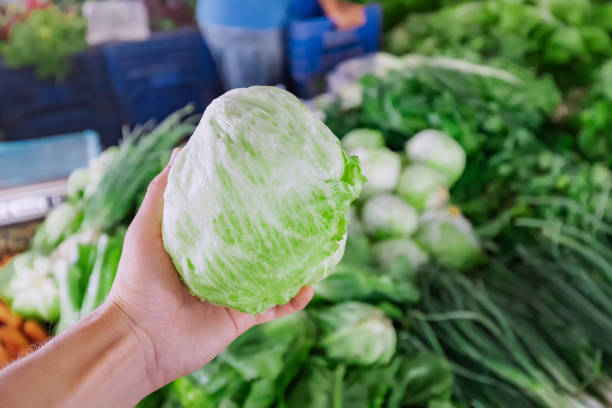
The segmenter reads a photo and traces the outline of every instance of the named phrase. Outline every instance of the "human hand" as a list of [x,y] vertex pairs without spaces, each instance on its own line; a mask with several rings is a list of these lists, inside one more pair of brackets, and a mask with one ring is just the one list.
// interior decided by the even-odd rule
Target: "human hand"
[[236,338],[252,326],[279,318],[304,308],[313,296],[312,288],[304,287],[288,304],[271,308],[262,315],[254,316],[204,302],[190,294],[187,288],[180,279],[171,259],[164,249],[161,233],[161,223],[163,207],[163,196],[167,182],[169,170],[179,150],[175,149],[170,163],[151,183],[142,204],[127,233],[117,275],[107,302],[126,319],[144,352],[147,374],[153,387],[158,388],[177,378],[197,370],[212,359]]
[[327,13],[329,18],[334,22],[337,28],[342,29],[348,29],[361,26],[365,24],[365,19],[364,6],[348,2],[338,2],[338,4]]

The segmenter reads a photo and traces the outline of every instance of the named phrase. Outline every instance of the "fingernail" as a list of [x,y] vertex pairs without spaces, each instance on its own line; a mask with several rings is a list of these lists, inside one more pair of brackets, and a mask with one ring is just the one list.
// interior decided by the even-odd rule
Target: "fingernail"
[[173,150],[168,164],[169,166],[173,165],[174,162],[177,156],[181,149],[180,148],[176,148],[174,149]]

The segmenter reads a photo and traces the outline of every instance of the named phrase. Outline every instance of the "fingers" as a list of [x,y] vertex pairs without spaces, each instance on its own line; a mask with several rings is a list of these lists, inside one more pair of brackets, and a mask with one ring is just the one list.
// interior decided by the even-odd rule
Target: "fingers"
[[180,150],[176,147],[173,151],[168,164],[151,182],[148,187],[145,197],[133,222],[134,226],[144,233],[147,234],[159,235],[161,232],[161,224],[164,200],[164,194],[168,179],[169,172]]
[[314,293],[313,288],[309,286],[304,286],[298,293],[289,303],[271,308],[262,315],[257,316],[256,320],[256,324],[259,324],[283,317],[301,310],[305,308],[312,298]]

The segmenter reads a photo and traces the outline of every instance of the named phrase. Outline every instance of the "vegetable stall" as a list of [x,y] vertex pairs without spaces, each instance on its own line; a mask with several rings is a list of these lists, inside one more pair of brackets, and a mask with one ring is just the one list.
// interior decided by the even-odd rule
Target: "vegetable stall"
[[[612,405],[612,153],[612,118],[612,6],[606,1],[584,0],[389,2],[389,9],[402,6],[406,17],[385,33],[386,52],[346,62],[329,75],[330,91],[312,102],[349,155],[357,156],[367,181],[349,213],[349,229],[344,256],[331,275],[315,286],[315,298],[304,312],[251,329],[206,366],[142,400],[142,407],[546,407],[607,407]],[[99,305],[111,289],[124,235],[151,179],[166,165],[172,148],[184,144],[199,120],[187,106],[158,124],[134,127],[119,147],[108,149],[87,168],[75,171],[70,177],[68,202],[57,207],[38,229],[31,248],[0,269],[0,295],[16,314],[45,324],[55,333],[61,332]]]

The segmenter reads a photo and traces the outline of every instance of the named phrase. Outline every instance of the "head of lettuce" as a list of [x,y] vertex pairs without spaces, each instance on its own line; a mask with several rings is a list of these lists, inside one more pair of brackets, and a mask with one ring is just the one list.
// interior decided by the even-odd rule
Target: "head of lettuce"
[[352,202],[357,198],[364,181],[357,158],[346,156],[334,134],[290,93],[274,87],[252,87],[232,90],[212,102],[206,110],[196,131],[174,162],[165,193],[162,233],[165,247],[190,291],[205,301],[251,314],[261,313],[274,305],[288,303],[304,285],[313,285],[326,277],[343,255],[348,221],[346,215]]

